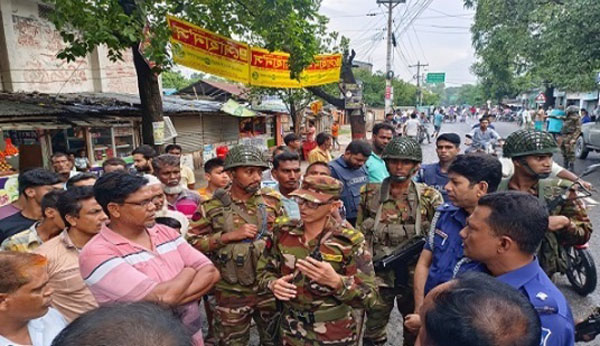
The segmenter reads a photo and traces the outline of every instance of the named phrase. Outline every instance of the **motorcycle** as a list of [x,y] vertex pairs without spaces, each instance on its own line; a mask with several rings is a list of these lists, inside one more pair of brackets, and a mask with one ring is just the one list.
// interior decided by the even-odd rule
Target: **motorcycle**
[[[588,249],[589,245],[587,243],[582,245],[568,246],[561,246],[559,256],[566,259],[567,264],[565,270],[561,274],[566,275],[575,292],[582,296],[586,296],[595,290],[597,282],[597,272],[594,260]],[[549,211],[565,203],[573,198],[569,196],[573,188],[577,189],[576,195],[573,199],[588,199],[592,194],[578,179],[566,192],[548,203],[547,207]],[[595,164],[586,168],[578,178],[582,178],[599,169],[600,164]]]

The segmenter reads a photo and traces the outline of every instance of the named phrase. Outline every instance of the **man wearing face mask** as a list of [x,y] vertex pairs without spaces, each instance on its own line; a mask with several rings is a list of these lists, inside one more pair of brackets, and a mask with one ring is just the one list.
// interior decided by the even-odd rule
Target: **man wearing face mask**
[[162,184],[166,199],[167,208],[170,210],[178,211],[189,217],[193,215],[201,201],[201,197],[196,191],[190,190],[185,186],[181,184],[181,172],[180,159],[178,156],[170,154],[164,154],[154,158],[151,162],[154,175],[159,179]]
[[233,181],[229,192],[221,189],[215,191],[212,199],[203,202],[193,218],[187,237],[190,244],[213,259],[221,274],[221,279],[214,288],[216,302],[215,317],[217,322],[215,326],[217,344],[223,346],[248,345],[251,320],[255,321],[259,332],[260,345],[274,346],[274,333],[279,331],[269,329],[269,322],[274,321],[276,312],[275,298],[270,290],[259,288],[256,278],[256,266],[265,246],[266,236],[272,236],[272,228],[276,218],[285,215],[283,204],[279,193],[270,188],[260,188],[262,171],[269,168],[259,148],[247,145],[242,145],[231,148],[225,159],[224,167]]
[[[369,183],[362,188],[356,227],[363,232],[372,251],[374,263],[394,252],[412,245],[415,239],[423,236],[429,228],[437,207],[443,203],[442,195],[434,188],[413,181],[412,177],[418,172],[422,158],[421,146],[415,140],[403,137],[394,139],[383,149],[382,156],[390,176],[381,183]],[[364,345],[385,345],[387,340],[386,327],[396,299],[401,315],[406,316],[414,311],[412,276],[417,258],[407,262],[403,273],[390,269],[375,270],[381,298],[380,304],[367,310],[367,318]],[[413,345],[416,336],[404,328],[404,345]]]
[[[497,191],[513,190],[525,192],[538,197],[546,205],[569,189],[572,183],[561,179],[550,179],[553,161],[552,157],[553,153],[559,152],[558,145],[550,133],[522,129],[514,132],[507,137],[503,149],[503,156],[512,159],[515,169],[513,177],[502,180]],[[580,199],[568,199],[563,205],[559,205],[550,211],[548,230],[545,235],[538,253],[539,263],[549,277],[565,268],[566,262],[559,254],[559,247],[585,244],[589,240],[593,229],[584,204]],[[574,197],[575,191],[570,191],[570,197]]]

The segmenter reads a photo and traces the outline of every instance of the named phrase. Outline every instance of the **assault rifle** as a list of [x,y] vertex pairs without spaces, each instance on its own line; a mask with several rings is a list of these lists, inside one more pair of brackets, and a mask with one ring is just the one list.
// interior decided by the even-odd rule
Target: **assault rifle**
[[421,237],[416,237],[412,239],[405,245],[396,250],[389,255],[374,261],[373,263],[375,271],[382,271],[393,267],[395,274],[395,282],[397,286],[407,286],[409,279],[408,267],[417,260],[425,244],[425,238]]

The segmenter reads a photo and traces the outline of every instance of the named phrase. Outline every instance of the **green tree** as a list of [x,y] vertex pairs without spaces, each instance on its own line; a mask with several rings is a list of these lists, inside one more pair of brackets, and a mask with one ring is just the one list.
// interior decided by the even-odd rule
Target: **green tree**
[[[92,1],[70,0],[43,0],[55,8],[51,20],[67,44],[58,57],[69,60],[87,55],[100,45],[107,46],[109,57],[114,60],[122,59],[123,52],[132,50],[138,79],[143,118],[143,139],[145,143],[154,144],[152,122],[162,120],[162,105],[157,74],[170,68],[171,64],[168,48],[169,29],[166,22],[166,15],[171,14],[228,37],[236,37],[250,44],[261,46],[271,50],[282,50],[291,54],[289,65],[293,77],[312,62],[315,54],[320,52],[320,48],[326,45],[335,38],[326,32],[327,18],[319,14],[320,0],[161,0],[96,0]],[[139,43],[144,41],[144,29],[147,25],[151,34],[150,43],[143,55],[138,51]],[[145,61],[144,56],[156,64],[152,70]]]
[[165,71],[161,74],[162,80],[162,87],[166,89],[175,89],[179,90],[191,84],[192,80],[188,79],[184,76],[178,71]]
[[[478,60],[472,69],[479,78],[485,96],[497,100],[506,96],[513,97],[519,92],[526,91],[542,86],[546,87],[546,93],[550,94],[553,87],[558,87],[566,90],[583,91],[595,88],[594,76],[600,68],[600,41],[593,39],[600,34],[600,28],[597,24],[597,19],[600,15],[600,2],[593,0],[464,0],[465,7],[475,9],[475,20],[471,30],[473,35],[472,39]],[[552,99],[552,95],[547,95],[548,100]]]

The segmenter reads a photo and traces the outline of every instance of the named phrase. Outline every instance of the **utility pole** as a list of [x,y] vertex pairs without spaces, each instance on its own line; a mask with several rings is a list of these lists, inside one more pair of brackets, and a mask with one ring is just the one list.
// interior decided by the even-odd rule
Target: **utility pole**
[[394,77],[392,69],[392,47],[393,27],[392,29],[393,22],[392,17],[393,9],[401,3],[405,3],[407,0],[377,0],[377,4],[383,4],[387,7],[388,11],[387,30],[387,43],[386,66],[386,79],[385,102],[385,114],[390,113],[392,109],[393,93],[392,81]]
[[417,106],[419,106],[422,104],[422,100],[421,79],[421,67],[426,67],[430,65],[428,64],[421,64],[419,60],[416,65],[410,65],[409,68],[413,68],[416,67],[417,69],[416,80],[417,78],[417,89],[418,87],[417,96]]

